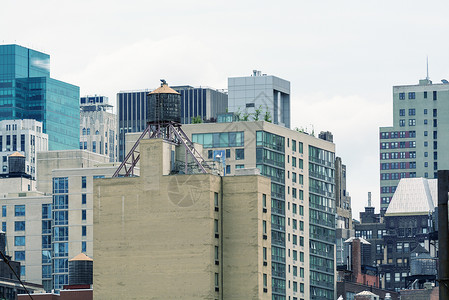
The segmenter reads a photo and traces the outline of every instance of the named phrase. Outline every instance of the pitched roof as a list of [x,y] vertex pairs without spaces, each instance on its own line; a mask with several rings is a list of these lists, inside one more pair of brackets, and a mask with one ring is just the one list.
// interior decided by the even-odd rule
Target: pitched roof
[[68,261],[93,261],[93,259],[92,259],[83,253],[81,253],[79,254],[73,258]]
[[165,83],[161,85],[162,86],[149,93],[150,94],[178,94],[179,96],[179,93],[171,88]]
[[402,178],[399,183],[385,214],[386,216],[397,215],[426,215],[434,211],[437,204],[437,179],[415,178]]
[[8,157],[25,157],[25,156],[18,152],[16,152],[12,154]]

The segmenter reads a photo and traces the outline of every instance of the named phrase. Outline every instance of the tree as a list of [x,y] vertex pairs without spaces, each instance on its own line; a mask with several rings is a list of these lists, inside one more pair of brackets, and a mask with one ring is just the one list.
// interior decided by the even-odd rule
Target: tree
[[200,116],[195,116],[197,117],[192,117],[191,122],[193,124],[198,124],[203,123],[202,117]]
[[250,114],[246,111],[245,111],[242,116],[241,120],[244,121],[249,121]]
[[262,113],[262,105],[259,106],[259,107],[255,109],[255,111],[253,115],[253,120],[255,121],[259,121],[260,117]]
[[271,115],[270,110],[269,112],[267,105],[266,108],[264,116],[264,121],[270,122],[271,124],[272,120]]

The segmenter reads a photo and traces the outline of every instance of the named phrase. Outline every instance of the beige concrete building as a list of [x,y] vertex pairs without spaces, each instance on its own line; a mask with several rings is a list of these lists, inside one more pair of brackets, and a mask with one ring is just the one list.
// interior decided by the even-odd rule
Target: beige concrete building
[[31,178],[36,179],[36,161],[37,153],[43,151],[48,151],[48,135],[43,132],[43,123],[32,119],[17,119],[15,120],[4,120],[0,121],[0,176],[5,176],[8,172],[8,156],[18,151],[20,153],[25,156],[25,171]]
[[[0,204],[2,208],[1,220],[2,224],[2,231],[6,232],[6,253],[12,257],[12,259],[21,263],[21,280],[37,284],[41,284],[45,278],[51,278],[51,272],[43,274],[42,265],[48,258],[51,263],[51,209],[52,197],[39,192],[29,192],[25,189],[3,195],[0,200]],[[0,182],[6,182],[10,180],[9,178],[3,178]],[[10,178],[15,180],[16,178]]]
[[170,175],[173,167],[171,160],[183,158],[184,148],[159,139],[140,141],[140,177],[94,179],[94,299],[101,299],[271,299],[271,238],[270,179],[258,175],[222,176],[208,174],[185,174]]
[[88,96],[80,98],[80,149],[86,150],[103,155],[109,156],[110,163],[117,161],[117,116],[112,111],[112,105],[110,105],[107,97],[94,95],[96,96]]

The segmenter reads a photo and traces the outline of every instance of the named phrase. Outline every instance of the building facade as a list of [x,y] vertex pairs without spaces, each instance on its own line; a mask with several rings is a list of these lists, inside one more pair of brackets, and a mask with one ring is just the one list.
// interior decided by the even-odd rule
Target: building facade
[[[20,262],[21,267],[20,274],[22,280],[36,284],[43,284],[44,288],[51,288],[51,286],[46,284],[47,280],[51,280],[51,211],[52,197],[39,192],[29,192],[26,190],[19,190],[13,193],[9,193],[1,199],[2,213],[1,217],[2,227],[2,231],[6,232],[6,237],[7,243],[6,252],[16,261]],[[8,177],[0,180],[1,181],[10,180]]]
[[37,152],[48,151],[48,135],[43,132],[43,127],[42,122],[29,119],[23,120],[6,120],[0,121],[0,152],[2,168],[0,170],[0,176],[6,176],[8,173],[8,156],[16,152],[18,152],[25,156],[26,165],[25,167],[25,171],[31,178],[36,179],[36,158]]
[[105,165],[109,162],[109,157],[81,150],[71,151],[52,151],[39,153],[38,158],[39,175],[37,184],[39,190],[51,194],[51,212],[50,217],[51,225],[49,233],[50,243],[49,248],[51,257],[47,264],[42,264],[42,270],[47,267],[51,273],[48,282],[43,282],[47,291],[53,289],[59,291],[65,285],[69,284],[69,259],[74,257],[81,252],[93,258],[93,215],[92,211],[93,207],[92,197],[93,185],[93,178],[111,177],[117,167]]
[[104,96],[88,96],[80,98],[80,135],[79,148],[104,155],[109,156],[110,162],[114,162],[117,161],[118,146],[117,143],[117,116],[112,113],[112,105],[108,105],[108,98]]
[[[129,298],[142,299],[150,297],[161,298],[206,299],[271,299],[271,266],[270,205],[270,179],[259,175],[221,176],[210,174],[173,174],[174,160],[182,159],[186,149],[161,139],[145,139],[140,142],[140,177],[94,179],[94,247],[95,251],[94,278],[94,298]],[[117,263],[125,257],[138,257],[139,259],[123,260],[124,266],[117,273]]]
[[395,191],[400,179],[417,177],[432,178],[437,178],[437,169],[449,169],[449,134],[449,84],[445,83],[439,84],[434,84],[429,79],[419,80],[419,85],[393,86],[393,126],[380,128],[380,195],[381,213],[385,213]]
[[254,70],[252,76],[238,77],[234,77],[228,78],[228,93],[229,111],[242,115],[248,114],[253,115],[257,110],[261,110],[260,120],[264,119],[264,115],[267,111],[271,117],[271,121],[275,124],[278,124],[290,128],[290,82],[275,76],[268,76],[260,71]]
[[271,245],[272,291],[273,299],[334,299],[335,269],[335,215],[336,211],[335,200],[335,145],[331,142],[316,138],[309,135],[267,122],[260,121],[256,122],[242,122],[195,124],[183,126],[184,130],[194,143],[202,144],[204,157],[213,160],[218,155],[224,158],[226,175],[234,175],[238,169],[259,168],[262,175],[271,178]]
[[[200,117],[203,122],[209,122],[217,119],[218,114],[226,112],[228,101],[228,96],[226,91],[203,87],[193,87],[187,86],[174,86],[172,88],[181,94],[181,121],[184,125],[192,123],[192,118]],[[125,133],[143,132],[147,125],[147,94],[152,90],[144,90],[142,91],[137,91],[121,92],[117,94],[118,135],[119,155],[119,161],[123,161],[125,154]]]
[[49,135],[49,150],[56,150],[74,149],[78,148],[79,138],[79,87],[54,79],[50,77],[50,55],[17,45],[0,45],[0,120],[25,119],[33,119],[42,122],[42,132]]

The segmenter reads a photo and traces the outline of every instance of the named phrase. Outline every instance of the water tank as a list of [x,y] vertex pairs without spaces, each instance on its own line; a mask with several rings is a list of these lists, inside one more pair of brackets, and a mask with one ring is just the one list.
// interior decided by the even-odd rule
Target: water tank
[[8,157],[9,175],[10,176],[17,176],[25,174],[25,156],[19,153],[20,152],[16,152],[14,153]]
[[93,283],[93,260],[84,254],[82,253],[72,258],[74,259],[69,260],[69,285],[89,285]]
[[177,92],[169,87],[165,81],[166,80],[161,80],[162,82],[161,86],[147,95],[147,123],[152,124],[167,122],[181,123],[181,95]]

